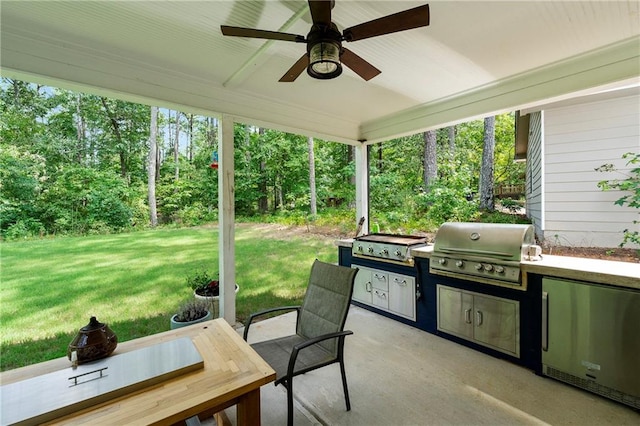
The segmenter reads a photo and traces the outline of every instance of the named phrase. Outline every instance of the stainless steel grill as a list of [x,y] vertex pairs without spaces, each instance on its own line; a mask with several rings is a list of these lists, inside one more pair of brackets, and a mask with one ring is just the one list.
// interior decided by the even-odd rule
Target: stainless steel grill
[[430,264],[430,273],[481,282],[489,284],[518,287],[523,286],[520,264],[521,260],[535,260],[540,258],[540,247],[534,244],[534,230],[532,225],[497,224],[450,222],[442,225],[437,232]]
[[395,262],[409,265],[413,264],[413,259],[410,253],[411,249],[427,245],[427,237],[377,233],[356,237],[352,247],[352,255],[356,257],[371,258],[371,259]]

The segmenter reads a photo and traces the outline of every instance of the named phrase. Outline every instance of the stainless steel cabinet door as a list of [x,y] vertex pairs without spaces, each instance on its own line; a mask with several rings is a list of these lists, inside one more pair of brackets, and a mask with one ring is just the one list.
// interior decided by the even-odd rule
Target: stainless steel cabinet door
[[601,385],[640,398],[640,291],[635,290],[601,286],[564,280],[543,278],[543,323],[542,362],[546,369],[551,368],[571,375],[580,381]]
[[390,273],[389,276],[389,310],[392,312],[404,317],[414,320],[416,319],[415,296],[415,278],[403,275]]
[[358,266],[359,270],[356,275],[354,283],[354,287],[352,297],[352,299],[360,302],[368,304],[372,304],[372,286],[371,279],[372,275],[371,270]]
[[474,295],[474,302],[473,312],[474,322],[474,336],[475,340],[497,350],[519,357],[520,342],[519,341],[519,303],[515,301],[486,296]]
[[460,337],[468,339],[473,339],[473,296],[460,290],[449,287],[438,285],[437,288],[437,326],[438,330]]

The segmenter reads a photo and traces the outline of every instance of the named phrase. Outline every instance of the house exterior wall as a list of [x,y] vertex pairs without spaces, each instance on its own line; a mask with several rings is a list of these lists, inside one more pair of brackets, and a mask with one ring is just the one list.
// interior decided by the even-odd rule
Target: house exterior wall
[[542,131],[543,112],[539,111],[530,114],[529,125],[529,133],[527,151],[526,176],[526,213],[534,226],[536,237],[540,240],[544,237],[543,226],[544,222],[542,204],[543,206],[543,196],[542,183],[543,165],[542,158],[543,154]]
[[[637,90],[619,96],[604,95],[588,97],[575,101],[570,105],[557,105],[546,108],[543,113],[542,132],[542,165],[543,179],[541,186],[541,227],[545,244],[587,247],[616,247],[621,243],[624,229],[639,230],[640,225],[632,223],[640,218],[638,209],[613,204],[624,194],[619,191],[603,191],[596,186],[599,181],[607,179],[625,179],[631,169],[622,157],[625,152],[640,153],[640,96]],[[609,162],[626,175],[616,172],[598,172],[593,169]],[[532,209],[536,206],[536,193],[532,192]]]

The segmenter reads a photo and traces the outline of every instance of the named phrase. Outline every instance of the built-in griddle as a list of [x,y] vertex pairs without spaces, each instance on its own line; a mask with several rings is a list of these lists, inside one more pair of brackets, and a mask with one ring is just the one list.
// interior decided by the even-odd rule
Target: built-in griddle
[[352,248],[352,255],[356,257],[372,258],[378,260],[398,262],[408,264],[412,264],[413,260],[409,250],[419,247],[425,246],[428,242],[428,238],[423,236],[399,235],[395,234],[374,233],[361,236],[355,238]]

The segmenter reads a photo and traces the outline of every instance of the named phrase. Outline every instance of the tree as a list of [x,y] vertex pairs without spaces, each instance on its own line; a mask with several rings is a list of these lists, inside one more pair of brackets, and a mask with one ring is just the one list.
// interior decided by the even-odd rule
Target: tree
[[180,119],[181,113],[178,111],[176,111],[174,140],[173,149],[174,173],[174,180],[178,182],[180,174],[179,176],[180,171],[179,166],[179,148],[180,126]]
[[482,160],[480,178],[480,186],[479,190],[480,202],[479,206],[481,210],[493,211],[495,209],[493,188],[494,184],[494,161],[495,139],[495,116],[484,118],[484,141],[482,155]]
[[310,211],[311,217],[315,219],[317,212],[316,189],[315,163],[314,150],[314,141],[313,137],[308,137],[307,142],[308,140],[309,170],[309,175],[310,197]]
[[150,128],[149,148],[147,172],[148,176],[148,201],[150,221],[150,226],[154,227],[157,226],[157,216],[156,193],[156,179],[157,157],[157,144],[158,122],[158,107],[151,107]]
[[436,148],[437,136],[435,130],[431,130],[423,133],[424,143],[424,152],[423,156],[424,168],[424,186],[425,192],[429,191],[431,185],[436,178],[438,173],[437,168],[437,153]]
[[447,127],[448,143],[448,151],[450,158],[453,158],[455,154],[455,143],[456,129],[456,125]]

